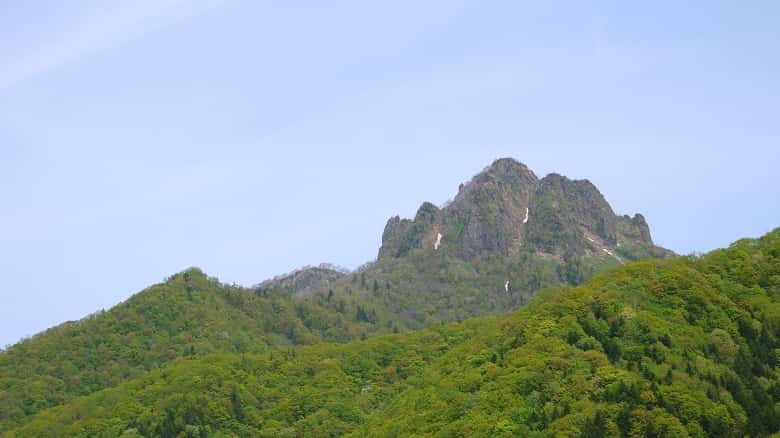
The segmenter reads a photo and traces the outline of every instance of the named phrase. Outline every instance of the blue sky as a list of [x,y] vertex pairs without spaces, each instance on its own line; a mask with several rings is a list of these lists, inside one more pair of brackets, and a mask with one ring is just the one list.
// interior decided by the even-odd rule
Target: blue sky
[[396,214],[411,216],[423,200],[441,204],[455,194],[458,186],[498,157],[510,156],[526,163],[540,176],[552,171],[595,182],[618,213],[644,213],[657,243],[681,253],[711,250],[742,236],[757,236],[780,224],[780,26],[780,3],[772,1],[608,2],[486,2],[482,1],[300,2],[146,0],[49,2],[7,1],[0,8],[0,269],[4,284],[0,291],[0,346],[111,305],[185,267],[198,266],[224,281],[249,285],[299,266],[326,261],[353,268],[375,257],[386,218]]

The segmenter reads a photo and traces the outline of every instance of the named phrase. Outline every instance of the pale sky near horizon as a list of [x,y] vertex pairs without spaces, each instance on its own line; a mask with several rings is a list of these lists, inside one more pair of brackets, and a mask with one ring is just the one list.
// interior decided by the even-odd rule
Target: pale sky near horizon
[[145,287],[189,266],[197,266],[226,282],[250,285],[300,266],[328,262],[353,268],[376,257],[385,221],[392,215],[412,216],[423,200],[441,204],[457,193],[457,187],[496,158],[510,156],[524,162],[540,176],[553,172],[594,181],[618,214],[644,213],[656,243],[682,253],[709,251],[741,237],[757,237],[780,224],[780,3],[772,1],[542,2],[495,1],[281,2],[224,0],[42,1],[4,1],[0,9],[0,273],[5,280],[0,292],[0,347],[54,325],[112,306]]

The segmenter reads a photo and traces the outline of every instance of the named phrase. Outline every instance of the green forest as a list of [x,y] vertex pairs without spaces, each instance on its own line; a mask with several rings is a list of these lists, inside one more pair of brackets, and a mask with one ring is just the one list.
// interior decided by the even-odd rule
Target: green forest
[[197,270],[183,272],[105,313],[55,328],[0,353],[0,432],[9,437],[82,436],[270,436],[602,436],[629,437],[770,436],[780,430],[780,381],[777,368],[780,352],[780,228],[758,239],[746,239],[699,257],[679,257],[663,260],[647,259],[608,268],[579,286],[555,286],[544,289],[519,310],[474,318],[467,313],[442,316],[435,304],[424,310],[426,327],[412,332],[414,317],[393,316],[387,308],[358,298],[402,287],[402,279],[352,276],[353,294],[320,292],[295,301],[284,295],[260,294],[220,284]]
[[[268,352],[277,347],[285,348],[327,342],[346,342],[380,334],[398,333],[478,316],[502,314],[526,304],[542,288],[562,284],[578,284],[595,273],[619,265],[610,257],[574,257],[561,263],[547,260],[528,251],[509,257],[489,255],[477,261],[465,261],[449,252],[418,249],[404,258],[383,259],[331,286],[300,297],[282,291],[247,288],[224,284],[193,267],[137,294],[112,309],[55,327],[17,344],[0,353],[0,432],[16,427],[40,411],[141,376],[148,371],[159,369],[178,359],[201,357],[216,353],[240,354]],[[503,287],[506,280],[511,280],[512,289],[508,294]]]

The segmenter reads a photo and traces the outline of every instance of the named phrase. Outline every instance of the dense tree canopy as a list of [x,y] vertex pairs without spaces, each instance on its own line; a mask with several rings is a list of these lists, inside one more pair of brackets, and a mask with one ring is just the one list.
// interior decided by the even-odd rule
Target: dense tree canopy
[[[344,342],[377,334],[399,332],[482,315],[499,314],[526,304],[540,288],[564,283],[577,284],[597,272],[618,264],[612,257],[575,257],[562,261],[548,260],[528,251],[509,257],[489,256],[477,261],[465,261],[445,250],[417,249],[404,258],[381,260],[328,286],[307,292],[305,296],[292,296],[288,291],[263,288],[252,289],[222,284],[193,267],[143,291],[108,311],[55,327],[0,352],[0,432],[15,426],[39,411],[126,381],[182,358],[200,357],[214,353],[261,353],[274,346],[306,345],[325,341]],[[513,284],[509,294],[503,287],[508,279]]]
[[[137,317],[174,321],[164,333],[152,332],[136,340],[121,338],[126,318],[118,318],[108,328],[119,337],[104,348],[126,348],[128,352],[114,363],[91,363],[89,354],[69,369],[58,360],[24,363],[25,349],[1,354],[0,420],[13,427],[8,436],[543,436],[767,436],[780,430],[780,380],[777,369],[780,349],[780,228],[758,240],[744,240],[699,258],[639,261],[602,273],[580,286],[546,289],[524,308],[501,317],[481,317],[406,333],[388,334],[342,344],[291,345],[352,336],[383,321],[384,316],[367,301],[354,308],[354,321],[328,306],[313,305],[315,299],[337,304],[342,294],[323,294],[288,310],[293,326],[275,326],[289,319],[274,319],[264,312],[251,312],[253,306],[289,304],[271,297],[251,297],[203,278],[175,277],[177,299],[201,301],[205,312],[187,326],[162,300],[155,312]],[[158,337],[177,339],[165,347],[224,352],[175,360],[160,368],[147,364],[123,368],[140,341],[143,349],[154,351]],[[55,352],[55,342],[85,343],[92,339],[88,334],[52,340],[52,347],[32,342],[15,347]],[[355,289],[365,283],[365,294],[380,294],[389,278],[357,278]],[[210,321],[206,309],[229,304],[236,309],[230,321]],[[127,375],[122,384],[67,381],[84,368],[89,379]],[[114,386],[73,400],[73,389],[87,385]],[[95,322],[86,321],[60,330],[99,329]],[[142,362],[151,357],[183,356],[180,351],[143,356]],[[132,314],[132,300],[117,308]],[[204,282],[187,294],[187,282]],[[40,373],[39,368],[56,364],[57,370]],[[272,342],[272,337],[285,337],[288,345]],[[27,391],[21,403],[15,388]],[[103,342],[85,351],[100,351]]]

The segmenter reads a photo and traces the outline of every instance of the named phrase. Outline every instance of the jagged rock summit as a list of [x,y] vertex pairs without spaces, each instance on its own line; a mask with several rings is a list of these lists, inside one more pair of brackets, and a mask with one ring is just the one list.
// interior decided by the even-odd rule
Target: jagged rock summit
[[654,245],[648,225],[640,213],[632,217],[616,215],[599,190],[589,180],[572,180],[554,173],[540,179],[525,165],[511,158],[503,158],[497,160],[466,183],[461,185],[455,198],[441,209],[427,201],[422,204],[413,220],[394,217],[387,221],[378,258],[402,257],[415,250],[446,251],[466,260],[473,260],[488,255],[508,256],[524,251],[559,259],[578,256],[605,254],[621,261],[625,258],[632,259],[648,256],[663,257],[674,253]]

